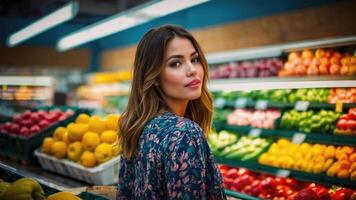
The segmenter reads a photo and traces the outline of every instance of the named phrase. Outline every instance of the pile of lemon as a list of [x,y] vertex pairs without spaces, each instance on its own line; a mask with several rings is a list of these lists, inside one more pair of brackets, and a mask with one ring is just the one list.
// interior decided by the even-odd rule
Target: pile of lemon
[[42,147],[42,152],[55,157],[58,159],[63,159],[65,158],[89,168],[93,167],[105,162],[118,155],[120,151],[118,144],[118,127],[119,115],[111,114],[104,119],[96,115],[90,117],[88,114],[80,114],[73,123],[71,123],[66,127],[58,127],[55,131],[52,137],[47,137],[43,140]]
[[320,144],[311,144],[309,143],[295,144],[286,139],[279,139],[277,142],[272,144],[267,152],[263,154],[257,159],[260,164],[281,168],[293,169],[310,173],[318,174],[326,172],[328,176],[336,176],[339,178],[349,178],[352,180],[356,180],[356,148],[349,146],[339,146]]

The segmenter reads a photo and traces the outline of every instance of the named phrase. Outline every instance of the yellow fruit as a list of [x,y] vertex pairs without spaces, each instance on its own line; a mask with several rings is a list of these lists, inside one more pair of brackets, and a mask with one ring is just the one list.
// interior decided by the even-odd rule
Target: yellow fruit
[[64,133],[68,130],[64,127],[58,127],[55,131],[53,135],[53,138],[58,141],[62,141],[63,139],[63,137]]
[[69,135],[68,132],[65,132],[63,135],[63,140],[62,141],[69,145],[71,142],[69,139]]
[[99,133],[99,134],[106,130],[106,125],[104,120],[103,120],[98,116],[94,116],[92,117],[91,117],[88,123],[89,127],[89,130],[95,132]]
[[96,159],[94,153],[93,153],[89,151],[84,151],[84,152],[81,156],[80,160],[80,164],[81,164],[86,167],[94,167],[96,164]]
[[75,195],[69,192],[60,192],[53,194],[47,197],[47,200],[82,200],[82,199]]
[[81,141],[84,134],[85,133],[88,131],[88,125],[86,124],[79,124],[72,123],[67,126],[68,131],[68,137],[71,142],[77,141]]
[[116,143],[112,144],[112,151],[113,157],[114,157],[120,154],[120,147],[117,141]]
[[330,166],[334,163],[334,159],[330,159],[332,158],[328,159],[327,159],[324,165],[324,170],[322,171],[327,171],[325,170],[329,169]]
[[112,157],[112,145],[105,143],[101,143],[95,150],[95,157],[98,162],[101,163],[105,162],[111,159]]
[[349,156],[349,160],[352,162],[356,162],[356,153],[354,153]]
[[291,142],[289,140],[285,139],[280,139],[277,141],[277,145],[281,148],[289,147],[287,146],[290,145]]
[[322,172],[324,167],[324,164],[322,163],[318,163],[314,165],[313,168],[313,173],[318,174]]
[[258,159],[258,162],[261,164],[268,165],[268,160],[269,162],[268,158],[268,154],[267,153],[263,153]]
[[50,137],[46,137],[43,141],[42,146],[42,152],[47,153],[45,154],[50,154],[51,152],[51,147],[55,141],[54,139]]
[[82,141],[83,149],[87,151],[94,151],[96,147],[100,144],[100,137],[98,133],[94,132],[89,132],[85,133],[82,139]]
[[356,180],[356,171],[353,171],[350,176],[350,178],[352,181]]
[[325,159],[334,158],[335,156],[335,151],[336,151],[335,147],[331,145],[332,146],[328,146],[324,152],[324,154],[323,154]]
[[352,171],[356,171],[356,162],[353,162],[350,169]]
[[112,130],[107,130],[103,132],[102,132],[100,136],[100,139],[102,143],[107,143],[112,144],[118,141],[118,137],[117,132],[116,132]]
[[75,142],[70,144],[67,149],[67,157],[68,159],[73,161],[76,162],[79,160],[81,155],[83,151],[83,147],[81,142],[77,141]]
[[339,164],[339,169],[342,170],[349,170],[351,167],[351,163],[349,161],[345,160],[342,160],[338,162]]
[[52,144],[51,149],[51,154],[58,159],[62,159],[62,158],[66,157],[67,148],[67,144],[65,142],[61,141],[56,141]]
[[90,116],[86,114],[83,113],[81,114],[76,118],[75,122],[79,124],[87,124],[89,122]]
[[118,131],[119,115],[113,114],[109,114],[111,115],[108,115],[105,121],[106,125],[106,129],[109,130]]
[[312,146],[308,143],[302,143],[300,146],[300,151],[304,154],[310,151],[310,150]]
[[336,166],[333,164],[327,171],[327,175],[330,176],[335,176],[336,172]]
[[352,154],[354,152],[354,148],[349,146],[343,146],[342,150],[347,154]]
[[350,172],[347,170],[342,170],[338,172],[337,175],[338,178],[342,178],[346,179],[350,176]]

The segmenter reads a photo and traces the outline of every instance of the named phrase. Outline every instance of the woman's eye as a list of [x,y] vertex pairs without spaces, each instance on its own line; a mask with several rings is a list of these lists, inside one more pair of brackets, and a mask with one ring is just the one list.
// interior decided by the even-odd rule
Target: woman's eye
[[172,67],[177,67],[181,66],[181,63],[179,61],[175,61],[173,62],[172,62],[168,65]]
[[192,61],[192,63],[200,63],[200,59],[197,57],[198,58],[193,58]]

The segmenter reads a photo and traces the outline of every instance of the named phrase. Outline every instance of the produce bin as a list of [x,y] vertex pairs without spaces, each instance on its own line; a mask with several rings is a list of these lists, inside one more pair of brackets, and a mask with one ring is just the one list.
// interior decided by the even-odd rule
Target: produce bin
[[119,163],[120,157],[115,157],[110,160],[95,167],[91,168],[87,168],[81,165],[65,159],[60,160],[54,157],[48,155],[44,153],[42,153],[40,149],[35,150],[35,154],[42,168],[57,173],[95,185],[109,185],[114,184],[118,182],[118,177]]
[[[41,131],[40,133],[32,135],[27,137],[18,135],[13,135],[2,133],[0,133],[0,155],[9,157],[13,159],[19,160],[25,163],[28,162],[35,162],[36,160],[33,154],[34,150],[39,147],[42,143],[43,139],[52,135],[57,127],[62,126],[66,126],[70,123],[74,121],[79,114],[84,113],[89,114],[91,111],[87,109],[82,109],[67,107],[43,107],[38,110],[47,110],[45,111],[51,110],[57,108],[61,109],[63,111],[67,109],[71,109],[75,112],[73,115],[64,120],[57,122]],[[37,110],[32,110],[35,111]]]

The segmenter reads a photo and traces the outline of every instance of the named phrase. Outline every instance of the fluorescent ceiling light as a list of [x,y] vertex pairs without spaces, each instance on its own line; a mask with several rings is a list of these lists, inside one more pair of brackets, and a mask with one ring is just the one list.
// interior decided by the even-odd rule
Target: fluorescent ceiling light
[[40,19],[37,21],[20,30],[13,34],[8,37],[7,43],[9,47],[13,47],[30,38],[58,25],[70,20],[76,16],[78,12],[79,8],[79,4],[76,2],[70,2],[61,8]]
[[156,18],[164,16],[187,8],[209,1],[210,0],[164,0],[162,1],[155,1],[147,3],[141,6],[136,7],[127,11],[113,16],[81,29],[60,39],[57,44],[57,51],[65,51],[94,40],[99,39],[104,37],[127,29],[147,22]]

